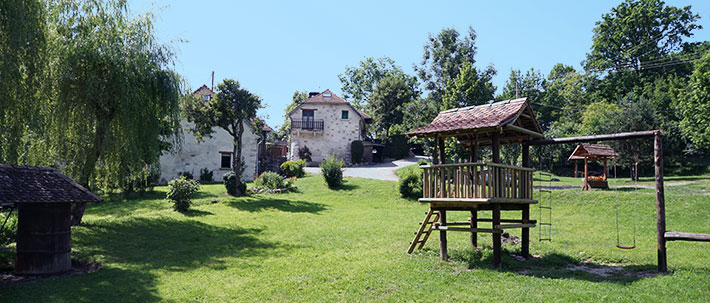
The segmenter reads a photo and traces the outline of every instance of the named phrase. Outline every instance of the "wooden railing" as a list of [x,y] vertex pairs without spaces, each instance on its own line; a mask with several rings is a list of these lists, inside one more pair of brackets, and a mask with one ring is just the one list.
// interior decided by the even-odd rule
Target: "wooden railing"
[[498,198],[521,199],[532,199],[533,177],[534,169],[493,163],[477,162],[475,163],[467,163],[420,166],[423,170],[423,198]]

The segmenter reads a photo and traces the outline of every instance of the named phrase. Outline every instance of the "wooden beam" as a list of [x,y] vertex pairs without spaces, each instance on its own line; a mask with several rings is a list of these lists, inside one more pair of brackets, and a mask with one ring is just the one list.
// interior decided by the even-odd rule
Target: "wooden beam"
[[540,133],[517,126],[510,124],[509,124],[505,126],[506,129],[526,134],[534,138],[544,138],[544,135]]
[[499,225],[493,227],[496,229],[500,229],[505,230],[503,229],[520,228],[524,228],[535,227],[535,224],[503,224]]
[[542,139],[530,141],[530,145],[545,145],[560,144],[577,143],[601,141],[605,141],[622,140],[638,138],[648,138],[656,136],[658,134],[662,136],[663,132],[660,130],[651,130],[649,131],[626,132],[622,133],[608,134],[588,136],[572,137],[549,139]]
[[[502,262],[502,252],[501,233],[496,233],[492,233],[493,251],[493,267],[497,269],[501,268]],[[495,231],[497,226],[501,225],[500,219],[501,211],[500,204],[496,204],[492,212],[492,226]]]
[[660,132],[655,134],[654,139],[654,166],[656,186],[657,225],[657,243],[658,265],[658,272],[667,272],[667,259],[665,237],[666,228],[665,211],[664,185],[663,176],[663,161],[662,138],[662,133]]
[[439,230],[440,232],[451,231],[475,232],[480,233],[497,233],[499,238],[500,236],[501,230],[492,229],[478,228],[463,227],[441,226],[434,226],[434,230]]
[[[447,239],[447,237],[446,230],[440,230],[440,259],[443,261],[448,261]],[[439,211],[440,215],[440,219],[441,225],[445,226],[446,224],[446,212],[445,210],[441,210]],[[436,230],[438,226],[434,226]]]
[[710,242],[710,234],[693,233],[681,232],[665,232],[664,237],[666,241],[691,241]]

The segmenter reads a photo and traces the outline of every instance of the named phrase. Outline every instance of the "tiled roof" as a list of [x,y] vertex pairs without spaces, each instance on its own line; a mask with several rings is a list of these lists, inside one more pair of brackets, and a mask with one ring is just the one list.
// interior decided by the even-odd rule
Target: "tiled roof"
[[366,120],[370,120],[373,118],[363,111],[358,110],[358,113]]
[[212,96],[215,94],[212,90],[205,85],[203,84],[202,86],[193,92],[193,95],[204,95],[206,94]]
[[321,93],[311,97],[310,97],[302,103],[304,104],[311,103],[333,103],[337,104],[348,103],[346,100],[338,96],[328,89],[327,89]]
[[434,120],[430,124],[409,132],[408,135],[419,135],[464,130],[470,130],[493,127],[498,127],[513,122],[528,104],[528,98],[521,98],[488,104],[454,109],[440,112]]
[[612,147],[607,145],[593,144],[579,144],[570,156],[568,160],[583,159],[586,157],[596,157],[617,158],[619,155],[614,151]]
[[101,198],[79,185],[69,178],[57,172],[54,168],[45,167],[4,165],[0,164],[0,203],[35,203],[58,202],[97,202],[102,200]]
[[251,119],[251,123],[253,124],[255,120],[261,120],[263,122],[262,131],[268,132],[272,132],[274,130],[271,127],[266,124],[266,121],[264,121],[257,117]]

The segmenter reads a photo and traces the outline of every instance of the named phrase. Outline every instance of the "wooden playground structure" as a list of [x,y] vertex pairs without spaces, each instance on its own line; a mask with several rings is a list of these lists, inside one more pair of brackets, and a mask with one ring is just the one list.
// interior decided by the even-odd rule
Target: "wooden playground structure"
[[[574,161],[574,177],[578,178],[578,162],[583,160],[584,164],[584,181],[582,190],[588,190],[591,188],[609,188],[607,180],[608,174],[608,159],[612,159],[616,160],[619,156],[610,146],[597,144],[579,144],[575,149],[568,159],[568,161]],[[589,160],[602,161],[603,163],[603,172],[599,179],[589,175]]]
[[[441,112],[430,124],[409,132],[408,136],[435,139],[439,150],[439,159],[446,159],[445,148],[445,138],[455,137],[458,143],[469,150],[469,163],[443,164],[423,166],[423,196],[419,201],[429,203],[430,209],[406,252],[411,253],[416,249],[421,249],[434,231],[439,231],[440,260],[448,261],[447,232],[467,232],[471,234],[471,245],[477,248],[477,233],[492,233],[493,251],[493,266],[499,269],[501,265],[501,234],[508,229],[522,229],[521,256],[529,258],[529,229],[537,225],[552,224],[530,220],[530,205],[539,203],[532,198],[533,186],[533,171],[530,164],[530,146],[578,143],[645,138],[654,140],[654,161],[657,220],[657,251],[659,272],[667,272],[666,241],[701,241],[710,242],[710,234],[666,231],[662,140],[663,132],[659,130],[643,131],[577,137],[546,139],[527,98],[523,98],[484,105],[453,109]],[[500,148],[502,144],[522,144],[522,166],[500,165]],[[463,222],[447,222],[447,214],[451,211],[470,211],[470,220]],[[492,163],[477,162],[478,147],[491,146]],[[521,211],[520,219],[501,219],[501,211]],[[491,211],[491,218],[478,218],[478,211]],[[490,223],[490,228],[479,228],[478,222]]]

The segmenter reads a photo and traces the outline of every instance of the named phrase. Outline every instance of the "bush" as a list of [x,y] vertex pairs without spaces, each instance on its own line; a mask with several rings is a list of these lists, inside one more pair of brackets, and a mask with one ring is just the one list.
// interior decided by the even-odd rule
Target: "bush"
[[213,177],[213,171],[210,170],[206,168],[204,168],[200,170],[200,176],[199,178],[200,182],[211,182],[214,180]]
[[246,193],[246,184],[242,182],[238,182],[235,171],[229,171],[223,175],[223,181],[228,194],[234,196],[238,196],[242,195]]
[[421,197],[422,191],[422,178],[420,173],[413,172],[409,172],[400,178],[399,185],[398,185],[401,196],[407,198],[417,198]]
[[429,165],[431,164],[427,161],[423,159],[419,159],[421,160],[418,160],[417,164],[419,165],[417,166]]
[[337,187],[342,184],[342,170],[344,166],[344,162],[342,160],[338,159],[333,155],[331,155],[322,162],[320,166],[322,174],[329,188],[333,188]]
[[184,212],[188,210],[191,204],[191,198],[193,194],[199,190],[199,182],[195,180],[188,179],[183,176],[178,179],[170,180],[166,198],[172,202],[174,210],[181,212]]
[[352,163],[359,163],[363,160],[364,149],[362,141],[358,140],[356,140],[351,142],[351,155]]
[[392,158],[396,159],[400,159],[405,158],[409,156],[409,147],[408,140],[405,135],[391,135],[387,140],[385,144],[385,155]]
[[7,218],[7,222],[4,227],[0,233],[0,246],[3,246],[15,242],[15,240],[17,229],[17,212],[12,212],[12,214],[2,212],[4,213],[0,213],[0,225],[2,225]]
[[263,173],[259,177],[254,180],[254,186],[258,188],[275,189],[279,189],[286,188],[291,186],[291,181],[285,181],[283,177],[274,172],[268,171]]
[[312,162],[312,157],[311,159],[312,154],[306,145],[305,147],[299,148],[298,152],[299,156],[299,159],[304,160],[308,162]]
[[304,176],[305,175],[305,171],[304,169],[305,165],[305,161],[303,160],[297,160],[293,161],[285,161],[285,162],[281,164],[280,168],[284,173],[287,177],[295,177],[299,178]]
[[178,177],[185,177],[187,179],[193,180],[194,178],[194,177],[192,173],[193,172],[189,172],[185,171],[184,172],[180,172],[178,173]]

